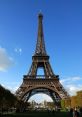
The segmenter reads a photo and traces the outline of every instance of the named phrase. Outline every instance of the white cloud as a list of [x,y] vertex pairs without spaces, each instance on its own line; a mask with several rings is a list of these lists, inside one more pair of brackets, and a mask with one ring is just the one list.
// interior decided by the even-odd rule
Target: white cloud
[[14,51],[19,54],[21,55],[22,51],[22,49],[20,48],[15,48]]
[[10,67],[12,66],[14,62],[13,61],[13,60],[7,53],[6,49],[1,47],[0,48],[0,71],[5,71]]
[[80,85],[78,84],[77,86],[73,84],[74,85],[67,85],[67,87],[68,91],[71,96],[74,95],[76,95],[76,92],[82,90],[82,85]]
[[67,77],[69,78],[65,78],[59,81],[61,82],[61,83],[65,88],[71,96],[74,95],[76,95],[76,92],[82,90],[82,78],[80,77]]
[[78,81],[82,79],[81,77],[66,77],[68,78],[64,78],[59,81],[62,83],[62,84],[68,82],[68,83],[71,82]]
[[74,77],[71,79],[76,81],[77,80],[81,80],[82,78],[80,77]]

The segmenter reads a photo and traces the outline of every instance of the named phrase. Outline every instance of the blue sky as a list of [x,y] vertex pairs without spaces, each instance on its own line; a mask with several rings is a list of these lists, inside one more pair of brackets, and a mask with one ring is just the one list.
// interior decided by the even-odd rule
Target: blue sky
[[20,85],[22,83],[23,75],[27,74],[32,62],[32,56],[35,50],[37,35],[38,24],[38,20],[37,16],[40,11],[43,13],[44,19],[43,17],[44,36],[46,47],[47,52],[50,57],[50,62],[53,69],[54,73],[59,75],[60,77],[60,81],[69,92],[72,96],[76,91],[82,89],[82,37],[82,0],[0,0],[0,84],[1,84],[6,87],[13,91],[15,91]]

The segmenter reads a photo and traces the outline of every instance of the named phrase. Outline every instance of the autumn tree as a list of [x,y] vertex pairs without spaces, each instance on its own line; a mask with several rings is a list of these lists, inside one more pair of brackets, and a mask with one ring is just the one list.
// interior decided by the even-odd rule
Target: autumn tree
[[66,108],[71,106],[71,102],[70,98],[66,99],[65,100],[65,108]]
[[69,108],[71,106],[71,102],[70,98],[66,99],[62,99],[61,102],[61,108],[64,109]]
[[77,107],[77,96],[72,96],[71,99],[71,106],[72,108]]
[[77,94],[77,106],[82,107],[82,91],[78,91]]

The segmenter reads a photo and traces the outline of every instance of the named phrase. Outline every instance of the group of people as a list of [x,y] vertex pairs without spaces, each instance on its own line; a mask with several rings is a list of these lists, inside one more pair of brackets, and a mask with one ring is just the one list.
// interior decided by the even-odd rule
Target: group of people
[[75,108],[71,108],[70,111],[71,117],[80,117],[81,114],[82,116],[82,108],[76,107]]

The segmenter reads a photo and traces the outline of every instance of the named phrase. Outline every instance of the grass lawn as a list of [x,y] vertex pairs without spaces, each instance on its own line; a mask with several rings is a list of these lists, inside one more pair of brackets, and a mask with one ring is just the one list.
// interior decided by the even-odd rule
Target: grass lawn
[[72,117],[68,115],[70,114],[67,112],[50,112],[44,111],[46,112],[38,111],[39,112],[33,111],[29,111],[31,112],[21,113],[17,113],[4,115],[1,115],[1,117]]

